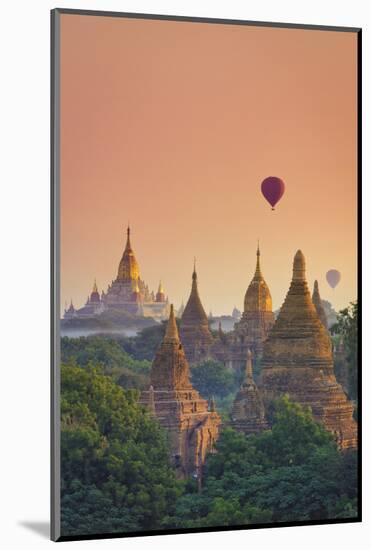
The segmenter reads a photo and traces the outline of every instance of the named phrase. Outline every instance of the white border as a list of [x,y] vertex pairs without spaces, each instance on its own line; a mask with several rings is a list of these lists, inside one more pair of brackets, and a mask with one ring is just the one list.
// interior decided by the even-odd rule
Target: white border
[[[101,0],[58,2],[20,0],[16,2],[9,0],[1,6],[0,50],[1,54],[0,114],[1,158],[0,166],[1,200],[0,230],[1,240],[1,321],[2,420],[1,471],[3,480],[1,486],[1,543],[4,548],[38,548],[51,542],[24,523],[40,523],[42,531],[49,518],[49,216],[49,9],[59,7],[244,19],[252,20],[363,27],[363,121],[364,243],[366,249],[371,227],[366,214],[370,196],[368,155],[370,150],[370,90],[369,29],[371,21],[367,1],[310,1],[300,2],[289,0],[229,1],[127,1]],[[241,549],[247,544],[261,548],[309,549],[336,546],[338,550],[351,547],[366,548],[366,536],[371,539],[368,502],[371,484],[368,465],[370,461],[370,437],[366,431],[364,439],[364,524],[357,524],[244,531],[68,543],[77,546],[87,545],[91,548],[106,545],[134,548],[172,548],[175,544],[181,549],[193,545],[234,546]],[[370,386],[370,380],[366,332],[370,325],[370,289],[364,284],[364,356],[363,383],[364,393]],[[370,280],[370,261],[364,249],[364,282]],[[368,426],[370,406],[365,394],[363,425]]]

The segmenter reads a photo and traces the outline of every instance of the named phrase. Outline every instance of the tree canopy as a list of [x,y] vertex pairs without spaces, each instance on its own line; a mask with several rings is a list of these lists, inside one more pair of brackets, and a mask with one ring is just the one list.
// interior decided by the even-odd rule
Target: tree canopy
[[167,520],[171,526],[200,526],[248,524],[269,522],[296,521],[342,517],[353,517],[357,515],[357,467],[356,454],[350,452],[343,454],[338,451],[331,435],[313,420],[311,413],[285,397],[275,403],[272,429],[257,435],[248,437],[229,428],[224,429],[216,443],[216,452],[208,457],[204,475],[202,494],[197,493],[194,485],[190,484],[187,493],[178,498],[175,515]]
[[137,360],[129,355],[122,347],[117,340],[104,336],[89,336],[87,337],[73,338],[63,337],[61,340],[61,356],[63,364],[74,363],[79,366],[84,367],[91,363],[97,366],[100,365],[103,369],[104,374],[110,375],[112,379],[126,389],[134,388],[141,389],[148,388],[149,380],[150,362],[145,360]]
[[63,364],[61,372],[62,381],[61,414],[61,469],[62,473],[61,494],[62,535],[133,531],[159,528],[163,517],[172,512],[181,489],[169,464],[168,446],[166,436],[156,421],[152,420],[138,403],[138,392],[134,390],[124,390],[116,384],[99,369],[89,365],[84,368]]
[[225,366],[221,362],[210,359],[208,359],[192,367],[191,370],[192,383],[195,389],[197,389],[204,398],[207,399],[213,396],[224,398],[229,394],[237,389],[236,377],[233,371]]

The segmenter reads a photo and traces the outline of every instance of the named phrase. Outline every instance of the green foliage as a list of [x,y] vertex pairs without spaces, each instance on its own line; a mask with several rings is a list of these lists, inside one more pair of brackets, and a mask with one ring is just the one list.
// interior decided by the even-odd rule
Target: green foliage
[[204,361],[198,365],[193,366],[191,370],[192,382],[193,385],[205,399],[215,396],[220,398],[224,398],[232,392],[234,392],[237,386],[234,372],[223,365],[223,363],[210,359]]
[[61,444],[62,496],[61,501],[62,533],[66,535],[152,529],[158,528],[163,517],[172,512],[182,486],[175,480],[173,469],[169,466],[167,437],[155,421],[151,419],[137,401],[139,393],[135,390],[124,390],[98,369],[88,365],[84,368],[63,364],[61,373],[62,381],[61,412]]
[[337,322],[332,326],[331,330],[332,334],[341,335],[344,341],[349,372],[349,394],[352,399],[357,399],[358,377],[358,309],[357,302],[352,302],[348,307],[340,311],[337,316]]
[[[313,420],[311,412],[284,397],[274,402],[268,412],[272,429],[257,435],[247,437],[229,428],[223,430],[217,442],[216,452],[208,456],[203,474],[202,492],[198,492],[196,480],[176,481],[169,460],[167,436],[153,419],[138,404],[138,389],[148,386],[149,360],[130,357],[128,340],[139,355],[140,340],[99,336],[74,339],[62,338],[62,392],[61,400],[62,534],[81,534],[136,531],[153,529],[243,525],[272,522],[355,517],[357,513],[357,457],[355,452],[339,453],[331,435]],[[209,360],[191,368],[193,384],[205,398],[215,395],[218,410],[226,421],[238,384],[238,376],[218,362]],[[164,325],[150,328],[150,345],[141,352],[150,355],[161,339]]]
[[311,413],[284,397],[274,404],[272,429],[258,435],[247,437],[230,428],[223,430],[216,446],[216,453],[209,456],[204,473],[202,493],[197,493],[195,488],[189,487],[189,491],[178,499],[175,516],[167,519],[168,525],[175,526],[246,525],[255,523],[308,520],[347,517],[355,517],[357,513],[357,461],[355,452],[340,453],[330,435],[312,419]]
[[134,388],[141,389],[148,388],[149,380],[150,363],[145,360],[139,361],[131,357],[128,353],[124,351],[120,345],[115,339],[102,336],[90,336],[88,337],[73,338],[63,337],[61,340],[61,350],[62,362],[67,363],[74,363],[82,367],[86,367],[89,363],[102,367],[104,374],[111,376],[113,380],[126,389]]
[[270,459],[272,466],[282,466],[295,465],[304,463],[307,459],[316,449],[329,446],[334,447],[333,437],[319,423],[315,422],[309,409],[304,409],[298,404],[289,400],[287,395],[273,403],[273,423],[272,430],[264,432],[258,437],[258,448],[263,451],[266,457]]
[[122,348],[125,351],[135,359],[142,361],[143,360],[152,361],[165,333],[167,321],[145,328],[135,336],[128,338],[116,337],[116,340]]

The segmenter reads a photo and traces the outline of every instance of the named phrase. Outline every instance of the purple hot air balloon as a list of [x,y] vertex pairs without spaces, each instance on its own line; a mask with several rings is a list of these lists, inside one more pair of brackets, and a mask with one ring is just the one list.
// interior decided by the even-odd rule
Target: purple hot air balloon
[[334,269],[330,270],[326,273],[326,278],[329,285],[333,288],[335,288],[338,284],[341,278],[341,275],[339,271]]
[[272,206],[272,210],[274,210],[274,206],[276,205],[283,195],[285,190],[285,185],[282,179],[277,177],[271,176],[264,179],[261,185],[261,189],[262,193],[265,198],[270,204]]

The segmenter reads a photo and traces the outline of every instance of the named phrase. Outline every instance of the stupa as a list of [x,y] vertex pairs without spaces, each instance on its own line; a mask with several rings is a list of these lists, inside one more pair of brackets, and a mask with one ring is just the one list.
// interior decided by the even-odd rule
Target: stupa
[[254,275],[246,291],[244,301],[244,309],[240,321],[235,324],[232,336],[232,342],[230,350],[230,364],[236,370],[244,368],[247,353],[250,348],[255,358],[261,357],[264,342],[275,321],[272,309],[272,301],[270,291],[261,271],[260,260],[260,249],[258,245],[256,256],[256,266]]
[[180,329],[181,338],[187,358],[190,363],[196,363],[208,357],[210,353],[210,349],[213,343],[213,338],[209,328],[209,322],[199,296],[196,267],[195,264],[192,276],[192,286],[190,295],[181,318]]
[[245,378],[235,398],[231,414],[231,424],[235,429],[248,435],[260,432],[268,428],[268,424],[266,420],[263,401],[259,390],[254,382],[252,364],[252,355],[250,350],[248,350],[246,363]]
[[331,339],[320,319],[311,298],[305,275],[305,257],[299,249],[294,258],[292,282],[278,317],[264,345],[264,351],[262,359],[262,383],[265,402],[287,393],[293,400],[311,408],[314,418],[334,434],[340,448],[344,449],[355,448],[357,444],[357,425],[353,417],[353,406],[346,396],[334,373]]
[[319,318],[322,323],[325,327],[327,330],[328,326],[327,317],[325,312],[319,292],[319,288],[317,279],[314,282],[314,286],[312,296],[312,300],[317,312]]
[[208,402],[200,396],[198,392],[194,390],[190,381],[189,365],[180,339],[175,319],[173,305],[171,305],[169,319],[165,335],[153,362],[150,375],[150,387],[148,391],[142,392],[140,402],[145,405],[158,420],[162,427],[168,431],[172,463],[176,469],[177,477],[182,478],[192,475],[200,481],[202,473],[202,467],[207,453],[211,451],[218,436],[218,431],[221,420],[214,407],[209,410]]

